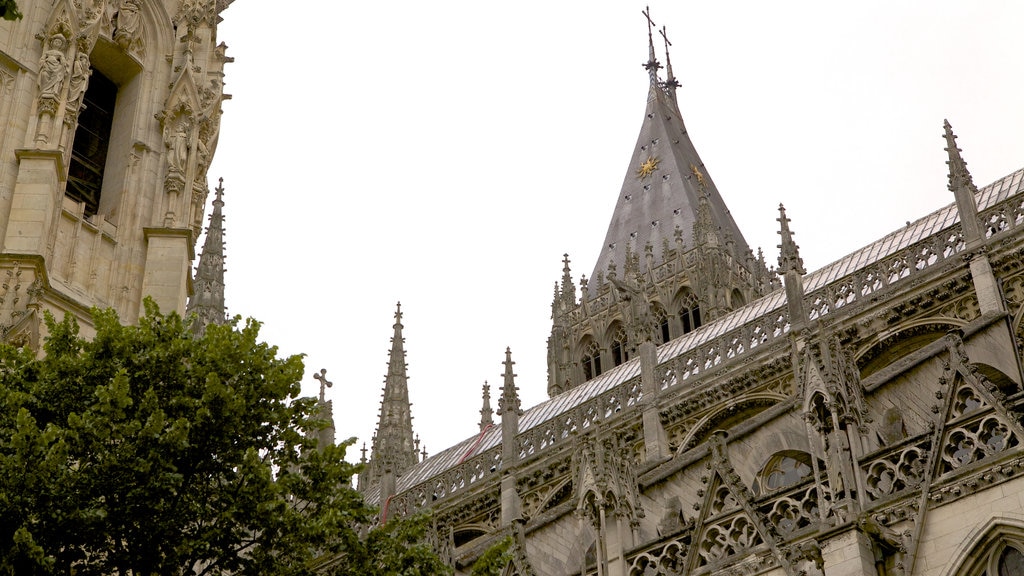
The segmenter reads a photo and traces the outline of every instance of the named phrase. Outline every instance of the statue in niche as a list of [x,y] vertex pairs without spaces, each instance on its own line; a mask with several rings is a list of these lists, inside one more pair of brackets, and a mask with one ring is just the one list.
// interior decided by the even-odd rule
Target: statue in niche
[[890,407],[883,413],[882,420],[879,424],[877,432],[880,440],[883,446],[891,445],[903,440],[906,436],[906,432],[901,412],[897,407]]
[[122,0],[115,18],[115,30],[113,36],[116,43],[123,49],[127,51],[138,47],[139,34],[141,29],[140,0]]
[[43,52],[40,62],[39,80],[40,98],[48,100],[55,100],[59,97],[64,85],[64,81],[68,72],[65,51],[68,43],[65,37],[59,34],[54,34],[49,41],[49,48]]
[[68,108],[77,111],[81,102],[82,97],[87,88],[89,79],[92,72],[90,58],[88,54],[83,51],[79,51],[72,68],[72,74],[69,82],[68,103]]
[[182,118],[170,125],[165,131],[165,140],[168,151],[168,160],[171,173],[177,173],[183,175],[186,171],[189,153],[190,143],[189,132],[189,122],[187,118]]

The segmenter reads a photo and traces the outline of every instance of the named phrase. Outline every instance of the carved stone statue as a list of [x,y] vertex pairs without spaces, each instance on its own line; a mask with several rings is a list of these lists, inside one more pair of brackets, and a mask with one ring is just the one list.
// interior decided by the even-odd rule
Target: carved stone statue
[[68,72],[65,52],[67,45],[66,39],[61,34],[54,34],[49,41],[49,48],[45,50],[41,58],[39,76],[40,98],[54,100],[59,98],[64,85],[64,81]]
[[68,101],[68,105],[69,109],[77,111],[88,85],[89,78],[92,72],[91,67],[90,58],[87,53],[80,51],[77,55],[73,66],[72,73],[69,84]]
[[182,174],[186,173],[190,145],[188,132],[189,122],[185,117],[176,122],[166,130],[165,138],[165,142],[168,149],[168,160],[170,168],[170,172]]
[[138,47],[138,40],[141,27],[141,18],[139,13],[140,5],[140,0],[122,0],[117,13],[115,21],[115,29],[113,37],[116,43],[126,51]]

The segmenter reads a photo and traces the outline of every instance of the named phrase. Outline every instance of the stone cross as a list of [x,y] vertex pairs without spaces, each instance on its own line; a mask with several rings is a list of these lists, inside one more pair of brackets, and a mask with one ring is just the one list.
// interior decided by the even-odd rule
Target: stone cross
[[325,378],[326,369],[321,369],[319,373],[314,373],[314,378],[320,382],[319,401],[323,404],[325,401],[325,394],[326,388],[332,387],[333,383]]

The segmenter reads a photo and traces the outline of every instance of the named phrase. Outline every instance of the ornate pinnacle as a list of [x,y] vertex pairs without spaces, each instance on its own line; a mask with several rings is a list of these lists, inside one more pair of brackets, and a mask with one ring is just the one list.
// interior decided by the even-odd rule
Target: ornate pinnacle
[[503,376],[504,380],[502,388],[502,394],[499,400],[499,407],[497,414],[502,415],[506,412],[522,416],[523,412],[518,394],[518,388],[514,382],[515,375],[512,368],[515,363],[511,359],[511,349],[507,347],[503,364],[505,368]]
[[482,387],[483,393],[483,403],[481,411],[480,409],[481,419],[479,426],[481,431],[485,430],[489,426],[493,425],[493,421],[492,417],[493,411],[490,405],[490,393],[489,391],[490,387],[486,380]]
[[977,193],[978,191],[967,168],[967,164],[960,155],[961,150],[956,145],[956,136],[953,132],[950,124],[948,120],[944,120],[944,135],[947,145],[945,149],[948,154],[949,179],[948,189],[953,192],[957,192],[960,188],[965,188],[972,193]]
[[780,203],[779,208],[780,216],[777,220],[781,225],[781,230],[778,232],[782,238],[782,243],[776,247],[780,249],[779,266],[780,273],[785,273],[790,271],[794,271],[801,275],[806,274],[803,264],[798,252],[799,248],[793,240],[789,225],[790,220],[787,218],[784,206]]
[[949,180],[948,189],[954,193],[956,203],[966,243],[972,249],[985,239],[979,220],[975,198],[978,191],[967,168],[966,163],[960,155],[961,150],[956,146],[956,138],[948,121],[944,119],[944,134],[947,145],[945,149],[948,154]]
[[649,5],[642,12],[647,21],[649,42],[649,60],[644,64],[644,68],[648,71],[650,77],[651,85],[658,86],[658,70],[662,67],[656,59],[653,42],[653,33],[652,29],[654,24],[649,15]]
[[209,324],[221,324],[225,322],[224,273],[224,261],[223,194],[223,178],[219,178],[217,186],[202,251],[194,274],[194,293],[187,304],[186,313],[196,315],[192,328],[197,335],[201,335]]
[[575,302],[576,289],[571,276],[570,261],[568,254],[563,254],[563,274],[561,282],[561,297],[567,308],[571,308]]

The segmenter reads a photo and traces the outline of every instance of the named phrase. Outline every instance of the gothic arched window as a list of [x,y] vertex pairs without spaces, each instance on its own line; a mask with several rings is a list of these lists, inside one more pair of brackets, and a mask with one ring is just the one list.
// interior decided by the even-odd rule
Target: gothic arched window
[[755,495],[771,492],[799,484],[813,474],[811,455],[805,452],[789,450],[777,453],[769,459],[757,476],[751,488]]
[[613,334],[610,347],[611,349],[613,365],[616,366],[620,365],[629,359],[627,347],[628,338],[623,327],[619,325]]
[[677,297],[679,304],[679,310],[678,314],[682,329],[682,333],[685,334],[697,329],[702,325],[700,308],[696,296],[687,288],[683,288]]
[[600,375],[602,371],[601,367],[600,350],[596,342],[589,340],[582,346],[583,352],[581,359],[581,363],[585,382]]
[[655,325],[655,337],[660,345],[667,342],[671,339],[668,317],[664,307],[657,303],[652,303],[651,310]]

